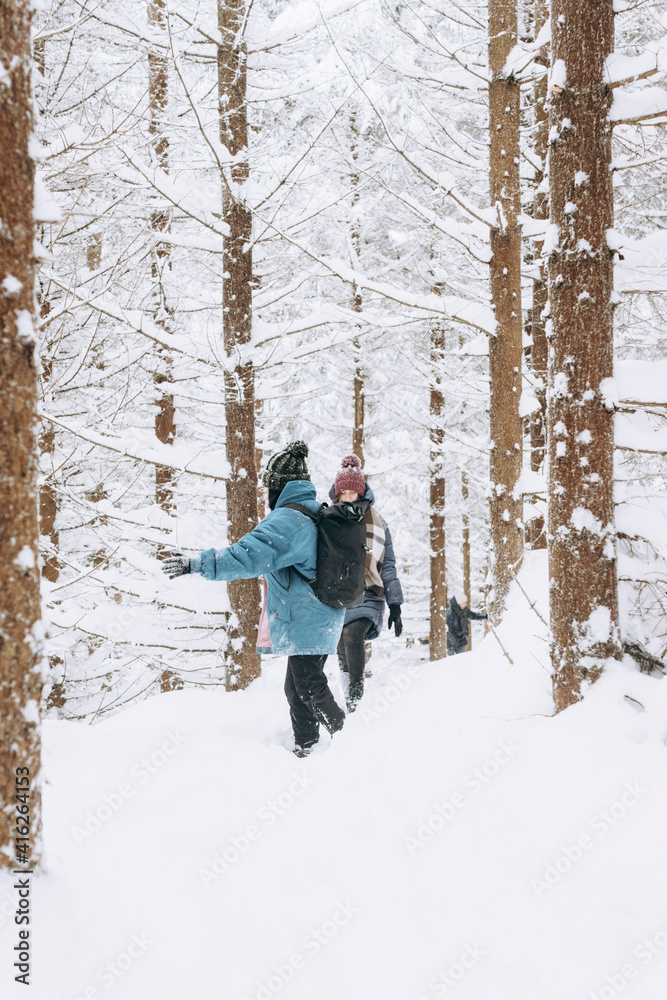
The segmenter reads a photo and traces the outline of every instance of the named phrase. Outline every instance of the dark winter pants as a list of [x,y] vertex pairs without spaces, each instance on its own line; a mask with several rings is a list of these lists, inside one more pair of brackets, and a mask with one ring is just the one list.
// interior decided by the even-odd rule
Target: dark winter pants
[[364,692],[365,654],[364,640],[372,624],[371,620],[367,618],[358,618],[343,627],[337,650],[341,672],[348,675],[348,691],[346,697],[349,708],[358,704]]
[[289,657],[285,683],[285,691],[290,707],[290,711],[296,747],[306,748],[314,745],[319,740],[319,728],[320,722],[332,735],[342,729],[345,719],[345,713],[336,702],[330,689],[324,670],[327,655],[298,655]]
[[447,644],[447,655],[450,656],[459,654],[467,651],[467,641],[463,645],[459,644],[452,644],[448,639]]

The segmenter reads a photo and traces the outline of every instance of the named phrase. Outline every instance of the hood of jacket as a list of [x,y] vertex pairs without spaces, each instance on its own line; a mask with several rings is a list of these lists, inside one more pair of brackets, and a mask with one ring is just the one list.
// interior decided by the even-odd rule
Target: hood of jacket
[[278,498],[275,509],[277,509],[290,503],[302,503],[306,505],[311,506],[315,509],[320,506],[317,502],[315,485],[312,482],[304,480],[292,480],[285,485]]

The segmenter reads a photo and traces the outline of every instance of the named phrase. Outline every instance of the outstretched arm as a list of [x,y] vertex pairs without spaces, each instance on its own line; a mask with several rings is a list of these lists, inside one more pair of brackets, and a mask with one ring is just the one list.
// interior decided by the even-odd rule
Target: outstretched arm
[[224,580],[249,579],[293,565],[298,559],[296,536],[309,531],[316,532],[315,526],[305,523],[306,519],[296,511],[278,509],[268,515],[259,525],[233,545],[221,550],[209,549],[189,561],[191,573],[199,573],[209,580]]

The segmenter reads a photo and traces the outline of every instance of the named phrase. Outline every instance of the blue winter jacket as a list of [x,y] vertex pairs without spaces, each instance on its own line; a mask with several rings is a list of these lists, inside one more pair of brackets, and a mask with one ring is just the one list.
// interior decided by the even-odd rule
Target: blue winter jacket
[[301,512],[284,507],[288,503],[301,503],[316,512],[319,506],[314,485],[305,479],[288,482],[280,495],[275,508],[250,532],[233,545],[223,550],[209,549],[191,561],[191,570],[211,580],[234,580],[265,576],[267,580],[267,613],[273,653],[280,655],[319,655],[335,653],[344,622],[345,610],[329,608],[318,600],[307,581],[315,578],[316,570],[317,529],[313,521]]
[[[396,562],[390,530],[386,526],[385,537],[385,552],[380,572],[385,592],[383,596],[370,589],[365,589],[362,606],[347,610],[345,614],[345,625],[360,618],[367,618],[371,620],[372,624],[365,639],[372,640],[378,637],[382,629],[385,607],[385,603],[389,605],[402,604],[404,599],[400,582],[397,575]],[[371,486],[367,483],[363,498],[373,504],[375,499]],[[335,501],[335,489],[332,485],[329,495],[331,500]]]

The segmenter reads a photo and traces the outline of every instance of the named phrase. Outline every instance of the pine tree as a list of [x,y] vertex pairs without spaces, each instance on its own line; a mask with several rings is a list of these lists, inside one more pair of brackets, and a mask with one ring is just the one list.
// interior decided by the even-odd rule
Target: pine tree
[[[218,0],[218,18],[221,41],[218,50],[218,88],[221,142],[228,152],[232,165],[223,186],[223,221],[226,227],[223,250],[223,332],[227,366],[225,374],[226,449],[229,468],[227,496],[228,541],[234,543],[257,524],[257,481],[255,443],[255,391],[253,362],[244,352],[252,336],[252,211],[246,200],[244,186],[250,177],[248,160],[247,50],[243,35],[248,13],[246,0]],[[227,686],[232,689],[247,686],[260,672],[260,657],[255,653],[260,596],[258,580],[240,580],[229,583],[228,588],[232,609],[239,623],[230,630],[230,641],[227,654]]]
[[517,41],[518,29],[517,0],[489,0],[489,63],[491,78],[489,91],[490,173],[490,199],[497,218],[491,230],[490,281],[496,328],[489,345],[490,389],[491,482],[490,517],[494,598],[490,611],[492,619],[497,623],[503,612],[512,575],[518,568],[523,552],[522,497],[516,493],[521,470],[523,430],[519,409],[521,393],[522,349],[520,187],[520,86],[507,67],[508,58]]
[[[446,630],[447,596],[446,565],[446,538],[445,517],[446,483],[444,464],[445,458],[445,437],[444,433],[445,403],[443,381],[443,369],[446,350],[445,325],[442,321],[434,320],[431,325],[430,361],[432,369],[430,395],[430,441],[431,445],[430,460],[430,610],[429,651],[431,660],[439,660],[447,655]],[[442,292],[442,287],[436,282],[434,287],[437,294]]]
[[[351,234],[352,258],[351,263],[353,268],[361,266],[361,233],[358,215],[360,178],[357,167],[359,155],[359,133],[356,110],[349,115],[350,133],[350,151],[353,168],[350,178],[352,215]],[[353,389],[354,397],[352,452],[359,457],[363,468],[364,460],[365,399],[365,382],[360,338],[356,337],[353,341],[354,363]],[[361,291],[354,282],[352,288],[352,310],[358,313],[362,313],[362,302]]]
[[[169,72],[166,46],[163,40],[162,45],[154,45],[148,53],[150,133],[152,149],[156,165],[166,174],[169,169],[169,146],[164,120],[167,109]],[[153,281],[154,319],[157,327],[172,333],[172,310],[167,301],[164,277],[170,266],[170,243],[156,236],[169,230],[170,212],[162,207],[151,212],[151,227],[157,238],[151,254],[151,274]],[[163,444],[172,444],[175,436],[175,412],[173,391],[171,385],[171,358],[160,348],[157,355],[157,369],[154,378],[157,389],[155,425],[156,438]],[[166,513],[173,509],[174,474],[171,467],[160,465],[156,467],[156,501]],[[165,0],[148,0],[148,23],[166,39]]]

